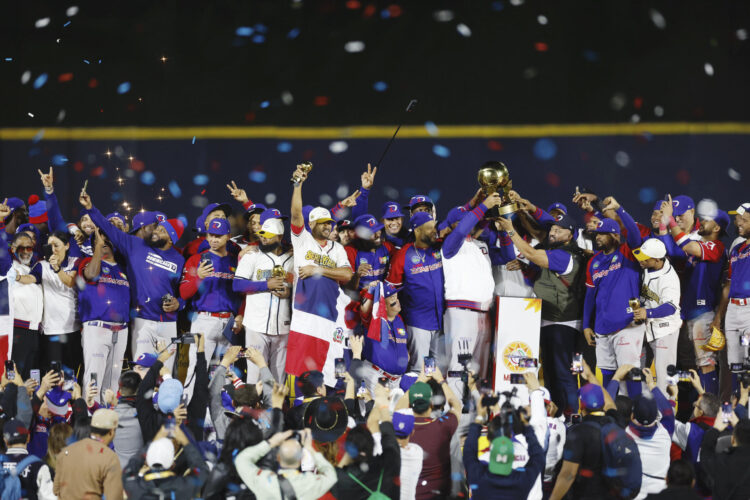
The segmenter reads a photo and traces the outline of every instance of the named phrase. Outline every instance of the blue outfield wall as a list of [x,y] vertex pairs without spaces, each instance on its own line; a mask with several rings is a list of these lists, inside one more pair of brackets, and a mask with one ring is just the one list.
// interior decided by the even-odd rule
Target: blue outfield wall
[[[544,208],[553,201],[569,202],[576,185],[587,186],[604,195],[612,194],[639,220],[647,220],[654,201],[665,193],[688,194],[697,202],[702,198],[713,198],[726,211],[749,199],[750,134],[711,134],[655,135],[643,134],[534,138],[397,138],[384,161],[371,196],[371,211],[377,215],[382,202],[392,198],[404,204],[413,193],[428,194],[437,201],[439,215],[444,216],[451,206],[463,203],[477,190],[476,171],[485,160],[501,160],[508,166],[515,190]],[[88,190],[97,206],[105,212],[117,209],[123,212],[122,201],[127,201],[132,207],[163,210],[171,216],[185,215],[191,223],[207,201],[230,200],[225,184],[234,179],[254,201],[267,202],[288,213],[291,192],[289,177],[296,163],[306,160],[314,162],[314,170],[303,192],[305,203],[331,205],[360,185],[359,176],[368,163],[377,161],[388,139],[197,139],[174,140],[0,140],[0,195],[24,197],[42,192],[37,169],[47,169],[54,161],[57,191],[66,217],[74,217],[78,190],[88,178]],[[580,211],[571,212],[580,221]],[[118,176],[125,180],[120,187]]]

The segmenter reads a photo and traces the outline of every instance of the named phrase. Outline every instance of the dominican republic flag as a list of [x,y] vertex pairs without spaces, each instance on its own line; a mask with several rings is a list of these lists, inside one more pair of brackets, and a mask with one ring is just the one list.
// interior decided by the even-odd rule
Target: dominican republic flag
[[313,277],[297,281],[293,304],[293,310],[287,349],[286,372],[297,377],[307,370],[322,371],[329,356],[329,348],[334,344],[346,345],[347,330],[338,325],[339,319],[344,320],[344,313],[351,300],[339,298],[343,293],[335,280],[323,277]]
[[367,337],[377,342],[380,342],[385,331],[385,335],[388,336],[387,329],[388,329],[386,315],[387,317],[384,287],[382,280],[375,289],[373,295],[373,301],[372,316],[367,333]]

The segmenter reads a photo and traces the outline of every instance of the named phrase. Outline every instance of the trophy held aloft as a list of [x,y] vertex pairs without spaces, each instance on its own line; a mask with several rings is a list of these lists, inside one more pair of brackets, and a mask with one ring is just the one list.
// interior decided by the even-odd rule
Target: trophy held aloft
[[518,204],[510,200],[509,193],[512,188],[512,184],[507,167],[502,162],[496,161],[490,161],[483,164],[478,173],[478,182],[485,196],[485,197],[497,192],[502,196],[503,201],[501,205],[488,210],[485,216],[488,220],[500,217],[506,217],[513,213],[518,211]]

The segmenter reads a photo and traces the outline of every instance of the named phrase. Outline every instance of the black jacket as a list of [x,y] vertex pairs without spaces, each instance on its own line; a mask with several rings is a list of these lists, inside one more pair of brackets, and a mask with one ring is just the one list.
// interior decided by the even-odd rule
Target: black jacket
[[371,494],[352,479],[349,474],[355,477],[373,491],[377,490],[379,480],[381,483],[380,492],[392,499],[398,499],[400,495],[400,484],[399,480],[401,464],[400,453],[400,448],[395,436],[392,423],[383,421],[380,425],[382,454],[374,457],[367,461],[367,467],[363,467],[361,462],[356,463],[337,470],[338,479],[330,491],[331,495],[340,500],[355,500],[359,499],[366,500]]
[[702,500],[702,498],[693,488],[686,486],[680,486],[676,487],[669,487],[656,494],[649,494],[646,498],[646,500]]
[[750,446],[733,447],[726,453],[716,453],[716,444],[720,433],[716,428],[710,428],[704,434],[700,452],[700,461],[706,484],[712,489],[714,500],[747,500],[750,496]]
[[208,469],[200,453],[195,446],[190,443],[183,448],[181,454],[186,460],[190,473],[186,475],[178,475],[171,471],[156,471],[148,470],[142,477],[138,475],[145,462],[145,451],[134,456],[123,471],[123,486],[129,498],[146,500],[165,499],[170,499],[174,498],[182,500],[198,498],[204,482],[208,474]]
[[206,500],[223,500],[228,497],[231,496],[237,500],[255,500],[256,497],[237,474],[234,466],[220,461],[211,471],[205,485],[203,492],[203,497]]

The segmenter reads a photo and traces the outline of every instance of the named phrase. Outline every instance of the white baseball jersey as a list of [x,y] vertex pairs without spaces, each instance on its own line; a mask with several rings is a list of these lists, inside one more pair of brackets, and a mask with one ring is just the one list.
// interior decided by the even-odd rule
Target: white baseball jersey
[[467,236],[464,240],[457,253],[452,258],[447,258],[443,254],[443,266],[445,294],[445,300],[456,300],[476,302],[485,305],[481,310],[488,310],[492,301],[495,285],[492,273],[492,266],[489,255],[488,245],[483,241]]
[[678,331],[682,323],[680,316],[680,296],[681,292],[679,279],[676,272],[667,258],[662,269],[656,271],[646,270],[643,274],[643,280],[641,288],[641,295],[645,300],[645,308],[652,309],[667,303],[675,307],[675,312],[669,316],[657,318],[648,318],[646,322],[646,337],[650,341]]
[[345,249],[340,243],[328,240],[323,247],[315,240],[310,232],[303,228],[299,234],[295,234],[293,229],[291,233],[291,240],[294,251],[295,282],[296,281],[297,271],[300,267],[311,265],[327,268],[351,267]]
[[566,431],[565,420],[562,416],[558,418],[552,417],[547,417],[548,428],[549,432],[549,440],[546,452],[544,479],[545,483],[553,480],[556,466],[563,456],[563,452],[566,439]]
[[[290,298],[282,299],[268,292],[246,294],[246,304],[243,324],[250,330],[271,335],[288,334],[291,320],[291,302]],[[240,261],[235,272],[235,276],[252,281],[267,281],[271,276],[273,268],[278,265],[283,267],[287,273],[293,273],[293,256],[290,251],[278,256],[271,252],[267,253],[258,251],[245,254]]]
[[[80,330],[80,323],[77,312],[77,290],[73,287],[66,286],[52,269],[50,264],[46,261],[40,261],[37,265],[42,265],[42,285],[44,300],[44,311],[42,325],[44,335],[54,335],[71,333]],[[69,257],[62,269],[67,272],[76,270],[77,258]]]
[[[10,283],[13,288],[12,296],[13,302],[13,319],[28,322],[28,329],[35,330],[39,329],[42,321],[44,306],[44,301],[42,288],[41,284],[22,284],[14,279]],[[30,267],[15,260],[13,262],[13,269],[17,275],[28,275],[30,272]]]

